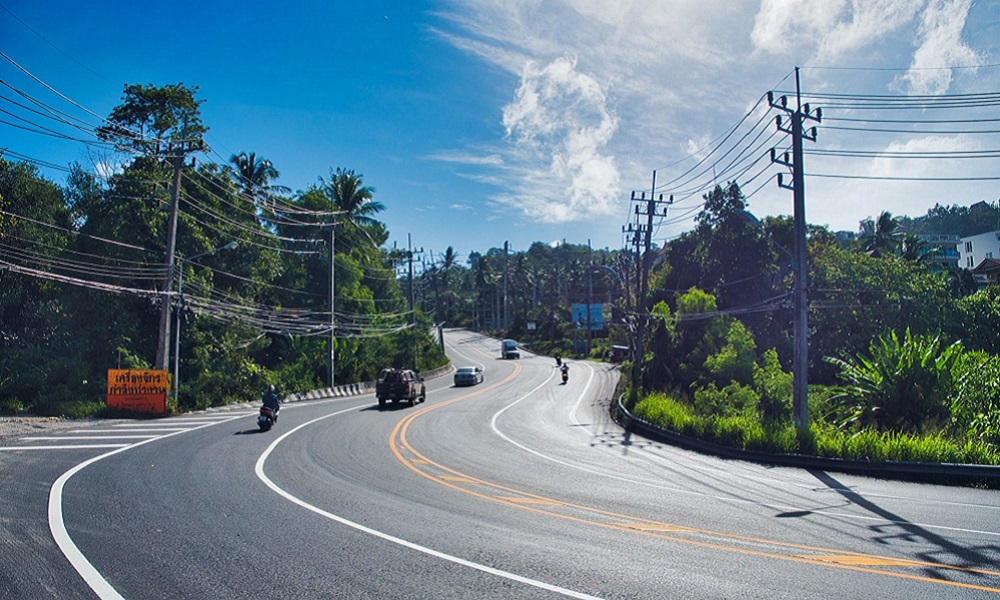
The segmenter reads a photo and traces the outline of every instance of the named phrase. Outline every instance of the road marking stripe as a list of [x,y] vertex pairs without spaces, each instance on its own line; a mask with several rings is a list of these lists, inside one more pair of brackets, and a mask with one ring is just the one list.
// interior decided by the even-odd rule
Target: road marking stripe
[[[125,600],[118,592],[90,562],[73,541],[66,528],[63,516],[62,496],[65,485],[79,471],[92,464],[130,449],[189,431],[210,426],[203,425],[126,445],[84,461],[62,474],[51,486],[48,503],[48,521],[51,534],[59,549],[84,581],[101,600]],[[84,446],[70,446],[69,448],[79,448]],[[94,447],[114,447],[112,446],[90,446]]]
[[[621,530],[680,543],[783,560],[787,560],[936,584],[992,592],[1000,592],[1000,588],[963,583],[904,573],[895,573],[868,567],[875,561],[889,561],[894,565],[902,560],[854,552],[857,557],[865,559],[861,565],[849,564],[845,561],[824,561],[814,555],[793,555],[745,548],[721,542],[709,542],[662,534],[654,530],[641,530],[630,524],[626,526],[552,511],[525,504],[518,508],[576,522]],[[406,436],[409,426],[418,418],[431,411],[468,398],[467,395],[427,407],[402,419],[395,427],[390,437],[389,444],[397,459],[413,472],[452,489],[494,502],[503,501],[497,496],[491,496],[450,483],[417,467],[414,460],[406,457],[400,447],[417,459],[453,476],[471,478],[475,484],[543,500],[549,500],[556,506],[576,509],[586,514],[603,517],[614,516],[623,519],[634,519],[629,516],[546,498],[472,477],[430,460],[408,444]],[[840,557],[850,553],[832,550],[701,529],[683,528],[676,533],[698,534],[733,542],[749,542],[753,544],[765,544],[782,548],[809,550]],[[910,567],[929,568],[1000,577],[1000,572],[927,562],[908,561],[904,564]],[[551,378],[546,380],[510,405],[517,404],[542,388]],[[519,367],[503,382],[507,381],[519,372]],[[650,522],[659,525],[675,527],[671,524]],[[534,455],[538,452],[520,446]],[[669,529],[661,533],[670,533]]]
[[54,450],[77,449],[102,449],[127,447],[132,444],[80,444],[76,445],[56,445],[34,446],[8,446],[0,447],[0,451],[31,450]]
[[[96,433],[108,433],[112,434],[131,433],[143,432],[147,431],[152,432],[163,432],[159,429],[151,429],[138,428],[134,429],[86,429],[65,431],[64,434],[68,436],[85,435]],[[182,428],[178,428],[180,431]]]
[[321,509],[298,498],[277,485],[264,472],[264,465],[268,457],[283,440],[300,429],[325,419],[357,409],[351,408],[329,414],[304,423],[287,432],[273,441],[258,459],[254,470],[258,478],[274,492],[296,505],[328,519],[392,543],[472,569],[580,600],[601,600],[600,598],[498,569],[435,550],[382,532]]
[[81,440],[92,439],[96,440],[101,439],[107,440],[116,439],[143,439],[155,437],[160,437],[155,435],[124,435],[90,436],[82,435],[80,436],[30,436],[19,438],[23,441],[38,440]]
[[926,564],[913,561],[867,556],[846,556],[842,555],[828,556],[818,556],[802,555],[801,558],[825,562],[831,562],[845,565],[862,566],[892,566],[905,567],[926,566]]
[[545,506],[553,506],[561,504],[557,501],[530,497],[506,496],[496,496],[496,498],[505,502],[508,502],[516,504],[531,504]]

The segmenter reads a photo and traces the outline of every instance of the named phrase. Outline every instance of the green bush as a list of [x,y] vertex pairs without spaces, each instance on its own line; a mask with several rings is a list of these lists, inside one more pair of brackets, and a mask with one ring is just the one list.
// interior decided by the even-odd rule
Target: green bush
[[841,359],[828,356],[825,360],[841,368],[839,376],[844,383],[840,397],[842,412],[840,423],[844,428],[921,432],[931,431],[947,422],[950,416],[950,398],[959,389],[953,373],[964,351],[958,342],[943,348],[940,336],[913,336],[908,328],[901,339],[892,330],[870,345],[868,355]]
[[711,378],[711,381],[721,386],[734,382],[748,385],[753,382],[753,377],[756,366],[755,362],[756,344],[751,333],[742,322],[733,319],[726,333],[725,343],[719,352],[708,356],[704,362],[704,369]]
[[756,413],[759,401],[759,397],[753,388],[734,382],[719,390],[714,383],[710,383],[707,387],[695,390],[694,395],[694,407],[697,414],[708,417],[713,416],[726,417]]
[[978,352],[965,353],[959,367],[958,389],[951,406],[953,424],[956,429],[965,433],[972,439],[980,441],[1000,451],[1000,357]]
[[787,373],[782,370],[776,350],[772,349],[766,350],[761,359],[760,365],[755,367],[753,377],[754,388],[759,395],[758,409],[763,422],[774,422],[789,421],[792,413],[793,383],[793,377],[791,373]]
[[692,427],[696,419],[690,407],[663,393],[656,393],[643,398],[637,403],[632,412],[633,415],[647,422],[675,432],[687,432],[692,431]]

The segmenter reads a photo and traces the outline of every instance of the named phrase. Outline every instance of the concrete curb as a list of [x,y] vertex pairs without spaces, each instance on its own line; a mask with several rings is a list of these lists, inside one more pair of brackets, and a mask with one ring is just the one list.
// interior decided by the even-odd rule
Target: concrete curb
[[[283,403],[313,400],[319,400],[343,397],[349,397],[365,395],[375,391],[375,381],[339,385],[333,388],[324,388],[300,393],[290,394],[283,399]],[[429,371],[420,373],[425,380],[435,379],[454,372],[454,366],[450,363],[442,367]]]
[[611,406],[611,417],[627,431],[636,433],[650,439],[722,458],[741,460],[763,464],[794,467],[809,470],[833,471],[889,479],[895,479],[939,483],[981,483],[993,488],[1000,487],[1000,466],[941,463],[903,462],[884,461],[880,462],[851,460],[792,454],[775,454],[723,446],[662,429],[629,413],[619,397]]

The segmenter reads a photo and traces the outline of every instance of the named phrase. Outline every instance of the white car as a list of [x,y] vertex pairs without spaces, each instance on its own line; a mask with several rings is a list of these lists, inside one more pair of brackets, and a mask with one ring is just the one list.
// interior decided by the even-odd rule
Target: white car
[[484,381],[482,368],[477,366],[465,366],[457,369],[454,375],[454,386],[475,385]]

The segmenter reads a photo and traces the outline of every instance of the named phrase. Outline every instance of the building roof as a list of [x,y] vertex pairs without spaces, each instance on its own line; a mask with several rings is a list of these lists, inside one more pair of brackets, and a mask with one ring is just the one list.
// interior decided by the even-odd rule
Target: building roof
[[988,258],[982,261],[979,265],[972,270],[973,275],[985,275],[994,277],[1000,273],[1000,259]]

